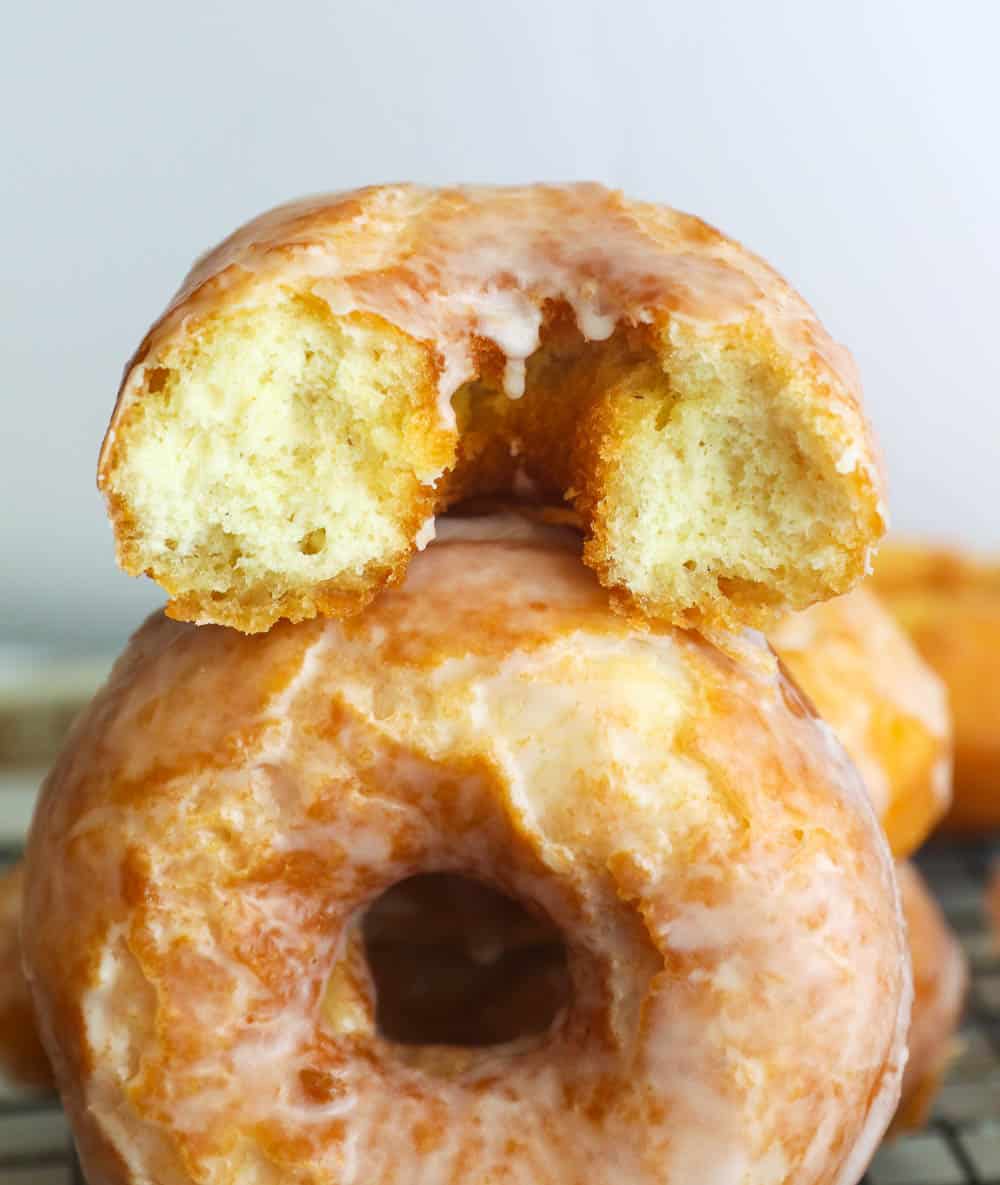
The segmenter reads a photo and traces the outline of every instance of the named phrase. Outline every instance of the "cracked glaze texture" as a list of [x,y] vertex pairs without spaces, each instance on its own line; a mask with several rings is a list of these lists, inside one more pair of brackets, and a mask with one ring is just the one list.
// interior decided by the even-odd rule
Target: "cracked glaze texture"
[[[106,1185],[208,1183],[587,1185],[854,1183],[896,1108],[910,998],[906,954],[890,857],[853,766],[791,685],[758,635],[703,637],[668,629],[639,632],[608,610],[607,595],[553,534],[436,543],[414,561],[406,581],[360,619],[279,626],[260,638],[153,617],[135,636],[49,776],[29,842],[25,931],[27,963],[45,1039],[89,1174]],[[395,1047],[377,1034],[358,924],[366,905],[401,878],[435,869],[459,872],[495,885],[557,924],[568,948],[572,1000],[547,1033],[517,1044],[476,1049]]]
[[593,182],[564,185],[423,187],[411,184],[377,186],[295,200],[256,217],[199,258],[128,366],[120,397],[121,411],[142,384],[142,363],[164,337],[183,329],[184,322],[222,304],[234,305],[270,288],[306,281],[337,315],[374,313],[417,339],[433,342],[438,353],[441,419],[452,424],[451,395],[476,372],[475,339],[490,341],[504,355],[504,385],[513,398],[523,393],[525,362],[538,346],[546,301],[567,303],[585,340],[606,340],[619,322],[654,325],[670,317],[706,329],[758,318],[780,350],[813,372],[849,424],[855,454],[849,463],[876,470],[869,429],[860,415],[860,380],[851,354],[825,332],[809,305],[763,260],[697,218],[655,203],[635,201]]

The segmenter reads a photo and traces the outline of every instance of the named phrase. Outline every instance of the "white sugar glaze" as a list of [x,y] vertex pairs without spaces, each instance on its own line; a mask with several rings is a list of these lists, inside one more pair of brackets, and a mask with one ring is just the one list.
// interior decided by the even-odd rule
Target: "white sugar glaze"
[[[452,396],[474,374],[473,341],[491,341],[505,357],[504,383],[513,399],[523,394],[525,362],[537,348],[547,301],[568,304],[586,341],[605,341],[619,324],[657,324],[667,317],[707,330],[758,315],[782,350],[805,365],[817,359],[835,385],[857,389],[857,372],[849,352],[826,336],[808,305],[763,261],[693,217],[651,203],[629,202],[619,193],[593,183],[512,187],[456,187],[439,190],[401,184],[308,198],[276,208],[245,225],[197,262],[158,329],[196,316],[246,272],[284,286],[306,285],[340,317],[359,311],[378,315],[418,339],[433,342],[440,358],[439,408],[443,423],[454,427]],[[134,368],[123,393],[123,405],[143,384],[143,367]],[[236,302],[254,303],[258,289],[236,296]],[[346,213],[327,223],[323,215],[344,206]],[[845,451],[844,466],[858,462]]]
[[[279,1185],[293,1172],[312,1185],[449,1185],[475,1180],[534,1185],[852,1185],[896,1105],[909,996],[904,943],[890,859],[855,770],[784,678],[759,634],[734,637],[725,654],[691,632],[634,629],[609,611],[604,594],[568,547],[536,537],[436,543],[415,559],[406,581],[357,620],[280,627],[257,639],[154,619],[139,633],[48,783],[32,839],[28,936],[40,1008],[52,1021],[54,1059],[87,1161],[107,1184]],[[370,984],[355,941],[359,911],[385,888],[419,871],[462,871],[545,910],[566,938],[573,986],[571,1005],[544,1039],[415,1064],[374,1030]]]

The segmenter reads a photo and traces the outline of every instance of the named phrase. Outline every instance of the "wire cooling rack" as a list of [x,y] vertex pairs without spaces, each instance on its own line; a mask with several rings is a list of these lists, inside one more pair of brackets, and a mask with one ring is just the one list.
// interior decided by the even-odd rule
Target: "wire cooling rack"
[[[964,946],[973,971],[968,1007],[960,1036],[961,1050],[938,1096],[930,1124],[921,1132],[897,1139],[880,1150],[865,1179],[865,1185],[1000,1185],[1000,951],[990,936],[983,911],[983,895],[989,868],[1000,856],[999,837],[961,846],[934,842],[920,853],[918,861]],[[57,1101],[51,1097],[27,1096],[8,1089],[0,1093],[0,1185],[88,1185],[75,1161],[69,1131]],[[13,861],[19,854],[14,846],[0,849],[0,865]]]

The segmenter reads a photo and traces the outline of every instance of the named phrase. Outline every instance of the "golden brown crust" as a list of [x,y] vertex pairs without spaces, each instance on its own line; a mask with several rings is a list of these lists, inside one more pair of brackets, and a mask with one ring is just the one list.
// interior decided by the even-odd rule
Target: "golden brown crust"
[[23,878],[23,865],[19,864],[4,872],[0,880],[0,1069],[20,1086],[49,1089],[54,1085],[52,1071],[39,1037],[29,990],[21,965],[20,921]]
[[940,1081],[956,1051],[955,1036],[962,1015],[969,979],[967,962],[957,938],[948,925],[930,890],[914,866],[908,863],[899,863],[897,869],[914,979],[914,1000],[908,1042],[909,1057],[904,1075],[900,1107],[894,1122],[894,1131],[915,1130],[926,1123]]
[[[102,446],[97,483],[104,494],[106,509],[114,530],[117,562],[127,573],[154,578],[169,595],[165,613],[175,620],[228,625],[247,633],[263,632],[280,619],[295,623],[320,616],[342,618],[362,611],[382,589],[390,587],[404,576],[407,564],[416,546],[390,563],[371,562],[361,572],[342,574],[338,579],[279,591],[268,583],[211,591],[195,589],[173,576],[169,565],[145,566],[142,559],[141,531],[124,497],[110,486],[110,475],[120,463],[130,422],[144,412],[141,399],[127,408],[120,407],[126,379],[148,351],[154,329],[128,364],[110,424]],[[428,356],[422,369],[414,367],[409,375],[412,385],[411,431],[422,431],[432,442],[426,449],[442,468],[452,456],[452,445],[436,421],[438,362]],[[436,489],[415,484],[405,492],[401,489],[398,509],[403,533],[415,540],[422,526],[445,500]],[[357,325],[369,326],[380,319],[358,312],[349,319]],[[328,316],[329,311],[323,303],[322,312]],[[185,320],[183,332],[190,331]]]
[[[799,598],[790,607],[846,591],[864,574],[869,550],[885,529],[881,462],[861,408],[857,372],[847,351],[832,341],[806,303],[765,262],[696,218],[593,185],[435,190],[397,184],[296,201],[254,219],[200,259],[127,365],[99,462],[98,483],[107,496],[121,566],[134,574],[146,571],[170,592],[169,613],[177,618],[228,624],[253,633],[278,620],[355,613],[404,573],[427,515],[471,494],[509,494],[527,475],[544,498],[567,498],[582,514],[589,537],[584,556],[627,613],[689,626],[714,627],[771,622],[779,608],[766,588],[734,581],[704,605],[678,605],[665,591],[630,587],[602,514],[609,481],[625,445],[612,403],[579,366],[570,381],[531,374],[539,340],[549,347],[567,333],[668,359],[674,329],[714,334],[727,350],[745,350],[789,387],[799,424],[822,444],[824,463],[845,491],[844,522],[830,524],[842,553],[824,588]],[[168,563],[141,559],[137,525],[114,485],[124,440],[150,394],[158,358],[219,312],[271,297],[277,291],[304,292],[340,318],[376,319],[420,345],[437,391],[421,388],[414,415],[428,414],[435,399],[442,415],[426,431],[444,471],[436,486],[402,498],[408,547],[327,588],[315,585],[206,592],[183,587]],[[497,400],[480,399],[474,420],[453,426],[451,400],[459,388],[488,377]],[[501,393],[521,385],[527,373],[527,396],[513,403]]]
[[[480,1036],[492,1026],[505,1031],[532,1031],[560,993],[560,947],[548,926],[474,894],[464,884],[450,892],[448,884],[408,882],[392,895],[391,908],[371,913],[371,940],[379,948],[381,983],[395,984],[387,999],[395,1028],[404,1034],[414,1026],[452,1023],[456,1009],[461,1010],[471,1035]],[[968,987],[968,965],[956,936],[949,928],[926,883],[912,864],[899,862],[897,870],[915,988],[901,1101],[892,1126],[892,1134],[919,1129],[926,1123],[937,1090],[956,1049],[956,1035]],[[485,943],[492,954],[488,965],[469,957],[469,944],[473,942]],[[994,886],[1000,934],[1000,871]]]
[[785,665],[847,749],[861,773],[896,857],[908,857],[924,840],[949,807],[951,788],[951,725],[944,685],[920,656],[893,617],[870,590],[861,587],[847,595],[789,616],[768,637]]
[[937,672],[947,689],[954,726],[954,789],[952,806],[941,829],[962,834],[1000,828],[1000,643],[1000,566],[966,553],[932,545],[894,543],[885,547],[878,558],[871,584],[904,627],[927,663]]
[[[905,949],[888,851],[853,768],[756,638],[731,638],[727,654],[691,632],[629,629],[570,547],[509,540],[437,543],[412,564],[406,583],[351,621],[278,626],[259,639],[152,618],[136,636],[72,736],[44,787],[27,853],[26,956],[47,1045],[88,1173],[110,1185],[153,1179],[170,1183],[410,1182],[432,1156],[436,1181],[530,1180],[538,1185],[654,1185],[665,1180],[727,1181],[736,1162],[768,1172],[775,1185],[847,1185],[858,1178],[895,1106],[908,1005]],[[417,1066],[373,1031],[371,990],[354,941],[359,912],[393,883],[429,870],[463,872],[537,906],[558,926],[568,950],[574,997],[564,1017],[539,1043],[470,1053],[431,1049]]]
[[[205,313],[206,307],[244,296],[254,275],[299,268],[351,288],[356,307],[397,324],[417,337],[449,345],[455,337],[467,348],[489,348],[489,334],[476,334],[467,310],[435,312],[432,302],[466,269],[517,292],[520,278],[504,270],[524,263],[524,258],[504,256],[521,225],[529,228],[528,251],[539,256],[542,270],[570,275],[562,282],[593,317],[611,310],[653,308],[660,319],[671,314],[715,325],[756,312],[774,340],[829,384],[831,401],[840,402],[861,429],[859,379],[849,351],[831,339],[805,301],[765,261],[698,218],[590,183],[576,186],[541,185],[503,188],[463,187],[435,190],[412,185],[377,186],[292,201],[250,220],[199,259],[125,367],[119,404],[131,374],[188,315]],[[462,252],[495,252],[492,260],[450,259],[454,245]],[[539,297],[550,288],[542,274],[530,277]],[[560,230],[578,234],[578,246],[560,237]],[[308,261],[319,253],[326,253],[318,266]]]

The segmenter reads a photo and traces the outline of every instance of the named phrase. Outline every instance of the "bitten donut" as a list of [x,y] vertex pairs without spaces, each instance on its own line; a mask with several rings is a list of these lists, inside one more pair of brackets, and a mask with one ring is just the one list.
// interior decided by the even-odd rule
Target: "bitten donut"
[[946,549],[929,546],[894,544],[880,554],[873,578],[874,588],[900,621],[929,665],[934,668],[947,687],[955,732],[953,805],[941,826],[946,830],[966,833],[1000,828],[1000,566]]
[[589,185],[429,189],[411,185],[379,186],[291,203],[254,219],[200,259],[128,364],[100,460],[98,480],[114,524],[119,562],[129,573],[152,575],[169,592],[168,616],[262,632],[277,620],[354,614],[403,573],[411,556],[433,536],[435,513],[468,496],[516,494],[572,503],[587,528],[585,559],[626,611],[693,627],[759,623],[851,588],[884,528],[883,482],[849,353],[830,339],[807,304],[764,262],[694,217]]
[[[477,1180],[516,1185],[653,1185],[742,1181],[850,1185],[859,1179],[897,1104],[912,987],[890,853],[855,770],[756,634],[709,641],[693,632],[632,629],[568,546],[548,532],[528,540],[439,542],[413,561],[406,581],[357,619],[277,626],[261,638],[154,617],[138,632],[71,736],[43,789],[27,851],[25,957],[41,1027],[88,1175],[106,1185],[171,1184],[440,1185]],[[414,875],[460,874],[498,889],[559,931],[566,953],[570,995],[546,1031],[500,1045],[473,1047],[393,1043],[380,1031],[363,937],[365,912],[386,891]]]
[[908,1058],[904,1075],[901,1103],[893,1126],[895,1130],[917,1129],[925,1123],[942,1076],[955,1052],[955,1032],[961,1019],[969,978],[967,962],[957,938],[948,925],[938,905],[919,872],[910,863],[899,863],[897,870],[904,916],[906,921],[914,984],[914,1000],[908,1039]]
[[0,1073],[19,1085],[34,1088],[52,1087],[51,1068],[39,1038],[30,994],[22,969],[20,934],[23,866],[16,865],[0,874]]
[[951,797],[952,749],[951,722],[944,685],[917,652],[895,619],[868,589],[858,588],[847,595],[789,616],[768,634],[772,646],[856,763],[896,857],[909,856],[924,840],[948,808]]

